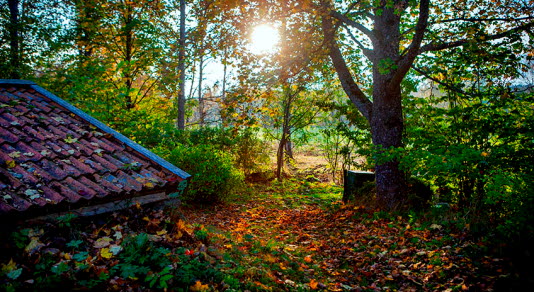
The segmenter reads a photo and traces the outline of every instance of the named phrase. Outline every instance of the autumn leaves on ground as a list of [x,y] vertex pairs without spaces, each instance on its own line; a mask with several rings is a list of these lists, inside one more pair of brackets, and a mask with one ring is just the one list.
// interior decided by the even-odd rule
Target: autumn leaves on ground
[[251,184],[245,192],[230,203],[208,207],[185,205],[178,207],[153,207],[137,206],[115,214],[83,219],[65,215],[54,223],[27,224],[4,232],[2,239],[2,275],[0,283],[7,291],[64,289],[134,291],[158,290],[179,291],[299,291],[316,290],[341,291],[484,291],[493,289],[500,278],[508,276],[507,260],[490,256],[484,243],[471,237],[468,232],[469,227],[452,217],[446,206],[436,207],[424,213],[387,214],[359,204],[344,204],[340,201],[342,189],[329,182],[321,182],[309,174],[305,177],[293,177],[279,184],[275,181]]

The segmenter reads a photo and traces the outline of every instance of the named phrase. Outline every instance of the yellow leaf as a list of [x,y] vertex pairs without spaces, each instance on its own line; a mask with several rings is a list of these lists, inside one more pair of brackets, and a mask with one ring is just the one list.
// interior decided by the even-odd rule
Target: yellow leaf
[[209,286],[206,284],[203,285],[201,282],[202,281],[196,281],[195,285],[190,286],[190,290],[193,291],[205,291],[209,290]]
[[161,230],[155,233],[160,236],[162,235],[167,234],[167,230]]
[[100,253],[102,257],[103,258],[110,259],[113,255],[110,251],[110,249],[108,248],[102,248],[100,252]]
[[14,259],[10,259],[9,263],[7,264],[2,264],[2,268],[1,270],[2,272],[7,274],[7,273],[12,271],[16,269],[17,264],[12,260]]
[[264,258],[264,260],[270,263],[273,263],[277,261],[277,259],[273,256],[271,254],[267,254]]
[[15,161],[11,160],[7,160],[9,161],[6,161],[7,168],[14,168],[16,165]]

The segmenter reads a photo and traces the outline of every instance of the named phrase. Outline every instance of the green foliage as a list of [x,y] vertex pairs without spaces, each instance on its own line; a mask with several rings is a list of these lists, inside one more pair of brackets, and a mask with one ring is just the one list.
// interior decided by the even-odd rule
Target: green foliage
[[240,189],[244,179],[244,175],[234,167],[232,156],[210,145],[187,146],[179,144],[169,152],[164,155],[167,160],[183,169],[185,171],[192,175],[189,185],[184,196],[184,201],[189,201],[206,204],[211,204],[220,202]]
[[[489,90],[482,96],[463,100],[459,103],[452,100],[450,94],[441,99],[416,99],[409,101],[410,114],[407,125],[407,149],[392,149],[388,154],[392,157],[400,157],[404,170],[431,185],[436,194],[435,201],[453,203],[470,214],[474,225],[486,228],[490,226],[498,226],[497,230],[506,237],[532,234],[532,224],[534,217],[530,211],[533,205],[532,193],[534,173],[531,163],[534,159],[534,111],[532,107],[533,95],[504,92],[497,96],[498,91]],[[447,102],[447,106],[435,106],[440,102]]]
[[367,168],[370,166],[360,163],[355,159],[366,157],[369,153],[370,135],[369,126],[363,117],[349,101],[333,101],[331,102],[321,102],[319,105],[326,115],[323,121],[324,125],[320,131],[320,135],[321,139],[319,143],[334,178],[339,171],[342,176],[341,170],[351,169],[352,167],[361,168]]

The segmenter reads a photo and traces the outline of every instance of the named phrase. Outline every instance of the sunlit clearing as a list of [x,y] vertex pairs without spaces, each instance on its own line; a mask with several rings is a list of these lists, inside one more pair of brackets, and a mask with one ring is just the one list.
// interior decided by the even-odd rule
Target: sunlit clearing
[[250,51],[255,54],[268,54],[274,52],[279,42],[279,34],[277,30],[271,26],[266,24],[262,24],[255,27],[252,32],[251,35]]

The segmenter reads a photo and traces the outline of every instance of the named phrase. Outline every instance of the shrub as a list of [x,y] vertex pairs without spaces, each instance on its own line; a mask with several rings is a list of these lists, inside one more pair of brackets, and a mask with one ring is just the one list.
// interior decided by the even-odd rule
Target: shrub
[[533,159],[534,108],[531,106],[534,96],[517,94],[506,98],[489,94],[479,98],[463,99],[461,103],[449,102],[448,107],[439,107],[435,105],[440,100],[414,99],[408,108],[406,148],[399,150],[401,164],[406,172],[431,185],[437,195],[436,202],[446,202],[452,204],[469,215],[472,229],[476,225],[488,232],[499,232],[503,238],[520,237],[532,237],[532,222],[534,218],[531,211],[534,198],[532,190],[534,173],[531,163]]
[[220,202],[235,192],[241,187],[244,180],[243,174],[234,167],[231,155],[215,148],[210,145],[201,145],[191,146],[179,145],[167,154],[166,160],[178,166],[185,171],[192,175],[189,186],[185,193],[184,200],[199,203],[208,204]]

